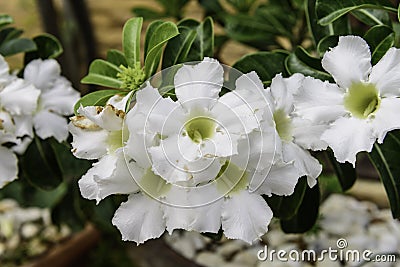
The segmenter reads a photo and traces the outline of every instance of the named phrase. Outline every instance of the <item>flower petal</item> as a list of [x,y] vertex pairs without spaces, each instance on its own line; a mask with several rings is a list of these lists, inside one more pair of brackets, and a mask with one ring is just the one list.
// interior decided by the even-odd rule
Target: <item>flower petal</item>
[[327,143],[321,140],[321,136],[326,129],[330,126],[326,123],[319,123],[321,124],[313,123],[312,121],[298,117],[294,117],[292,120],[292,124],[293,128],[292,129],[294,138],[293,142],[298,145],[305,149],[318,150],[325,150],[327,147]]
[[174,102],[169,98],[164,98],[159,94],[158,90],[154,88],[148,83],[147,83],[146,87],[136,93],[136,105],[128,112],[126,122],[130,132],[134,132],[143,133],[148,131],[151,133],[162,133],[163,135],[167,135],[171,133],[177,133],[177,132],[183,124],[183,117],[182,119],[183,112],[178,103]]
[[18,160],[15,154],[9,149],[2,146],[0,146],[0,188],[4,187],[6,184],[16,179],[17,179],[18,169]]
[[281,74],[277,74],[273,79],[270,87],[270,91],[276,104],[274,109],[279,109],[284,111],[287,115],[288,114],[293,111],[293,94],[298,91],[302,83],[304,76],[301,74],[296,73],[289,78],[283,78]]
[[82,107],[78,108],[78,113],[83,116],[84,116],[97,125],[106,130],[111,131],[118,131],[122,129],[123,119],[126,114],[122,111],[115,109],[112,105],[108,105],[104,107],[96,106],[90,106]]
[[362,120],[354,118],[348,118],[342,117],[337,120],[331,125],[330,129],[326,130],[321,137],[322,140],[326,141],[333,151],[337,161],[344,163],[346,161],[351,163],[355,166],[357,152],[365,151],[370,152],[376,139],[371,124],[366,120]]
[[177,72],[174,78],[175,92],[180,103],[189,110],[197,108],[210,108],[218,98],[218,95],[221,89],[223,82],[223,74],[224,72],[222,67],[217,60],[205,57],[203,61],[195,65],[183,65]]
[[[73,147],[72,151],[74,155],[78,158],[89,159],[97,159],[101,157],[107,153],[107,147],[108,131],[98,128],[98,126],[90,124],[91,122],[87,119],[83,119],[80,117],[74,120],[75,117],[72,118],[73,121],[69,124],[68,128],[71,133],[73,137],[72,147]],[[77,120],[81,121],[89,121],[85,127],[82,122],[81,125],[76,123]],[[78,125],[79,126],[75,126],[74,123]]]
[[68,123],[66,118],[48,111],[46,110],[42,110],[34,115],[33,119],[33,123],[36,133],[40,138],[45,139],[50,137],[54,137],[57,141],[61,143],[61,142],[66,140],[69,134],[68,129]]
[[19,116],[13,116],[13,119],[15,123],[16,129],[16,133],[15,131],[16,136],[21,137],[26,136],[33,137],[33,119],[31,115],[21,115]]
[[378,138],[378,143],[382,143],[387,133],[388,132],[396,129],[400,129],[400,119],[399,115],[400,113],[400,98],[383,98],[378,109],[374,114],[375,118],[371,122],[375,134]]
[[0,105],[4,107],[4,109],[11,113],[13,115],[30,115],[36,110],[37,106],[37,101],[41,91],[37,89],[32,85],[28,83],[21,79],[17,79],[12,82],[1,91],[0,92]]
[[152,169],[156,175],[163,177],[167,181],[172,183],[180,181],[186,181],[192,178],[191,172],[196,170],[191,169],[189,164],[191,161],[200,160],[199,158],[201,154],[199,146],[195,143],[187,136],[182,136],[174,135],[161,141],[159,146],[150,148],[149,151],[153,162]]
[[149,239],[157,238],[161,236],[165,229],[165,223],[162,210],[160,208],[160,203],[143,194],[139,193],[137,194],[129,195],[128,201],[122,203],[116,212],[112,220],[112,224],[118,228],[122,235],[122,240],[127,241],[135,241],[138,245]]
[[294,96],[295,113],[314,122],[330,122],[345,114],[346,113],[343,102],[344,96],[344,91],[335,85],[327,82],[323,82],[317,79],[310,77],[306,77],[303,81],[302,85]]
[[371,56],[369,47],[365,40],[357,36],[340,36],[338,45],[326,53],[325,54],[322,60],[322,67],[332,75],[338,85],[343,88],[347,88],[354,82],[366,81],[371,70]]
[[124,96],[122,95],[118,95],[112,96],[107,102],[107,104],[114,106],[116,109],[124,111],[126,110],[126,107],[127,103],[130,99],[134,91],[131,91],[131,92]]
[[[167,230],[170,234],[175,229],[183,229],[189,231],[217,233],[221,226],[221,212],[222,198],[218,201],[202,205],[203,206],[195,206],[197,202],[205,198],[204,195],[194,190],[191,191],[185,188],[173,187],[171,191],[167,194],[166,203],[180,203],[183,205],[165,205],[164,208]],[[206,191],[201,193],[207,193]]]
[[73,114],[73,110],[75,103],[80,99],[80,93],[74,89],[68,84],[64,83],[57,83],[49,90],[42,92],[40,97],[41,105],[43,109],[47,109],[59,114],[67,116]]
[[293,163],[287,163],[281,162],[279,163],[275,163],[271,168],[268,173],[262,172],[256,172],[252,181],[250,185],[251,190],[256,192],[258,194],[264,194],[270,196],[273,194],[287,196],[292,194],[299,178],[301,177],[297,169]]
[[322,166],[317,159],[312,156],[308,151],[291,142],[283,142],[283,156],[285,162],[289,162],[293,161],[295,166],[298,171],[298,177],[307,176],[308,183],[311,188],[316,184],[316,178],[321,174],[322,170]]
[[[125,159],[125,158],[121,150],[115,155],[108,155],[104,157],[100,160],[98,164],[102,164],[105,166],[102,169],[106,168],[114,170],[111,175],[104,175],[104,171],[94,175],[94,181],[97,183],[99,191],[98,194],[99,199],[103,199],[108,196],[114,194],[130,194],[139,191],[139,188],[131,174],[130,170],[134,169],[136,170],[135,162],[129,162],[129,158]],[[103,164],[105,158],[112,158],[110,164]]]
[[369,77],[371,83],[375,84],[379,90],[381,95],[386,97],[391,96],[400,96],[400,49],[393,48],[392,46],[380,60],[377,64],[372,67],[371,73]]
[[58,77],[60,77],[61,70],[60,66],[56,60],[52,59],[43,60],[41,59],[37,59],[30,62],[26,67],[24,71],[24,79],[28,81],[41,90],[51,88]]
[[259,195],[244,190],[237,194],[236,194],[230,198],[226,198],[222,207],[222,228],[226,237],[230,239],[240,239],[246,242],[251,243],[258,239],[268,231],[268,226],[273,215],[270,208],[263,198]]
[[17,142],[16,127],[14,124],[14,120],[8,112],[0,110],[0,145],[8,142],[15,143]]
[[1,85],[3,85],[7,84],[10,79],[9,70],[9,66],[7,62],[3,56],[1,55],[0,54],[0,88],[2,87]]

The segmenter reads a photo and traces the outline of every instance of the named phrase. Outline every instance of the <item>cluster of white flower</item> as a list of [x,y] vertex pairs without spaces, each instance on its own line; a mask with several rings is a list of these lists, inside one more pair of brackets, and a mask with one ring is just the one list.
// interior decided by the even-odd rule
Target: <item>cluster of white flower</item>
[[18,177],[18,160],[16,154],[23,154],[34,137],[34,133],[39,137],[43,139],[53,137],[60,142],[65,141],[68,136],[68,120],[63,116],[70,116],[73,112],[73,105],[79,98],[81,94],[72,88],[70,82],[60,75],[61,70],[59,64],[53,59],[43,60],[39,59],[31,61],[26,67],[24,71],[24,78],[19,78],[14,74],[10,74],[9,66],[3,57],[0,54],[0,172],[0,188]]
[[255,72],[241,75],[230,92],[220,96],[224,83],[224,69],[216,60],[208,58],[195,65],[184,64],[175,74],[174,85],[177,101],[162,97],[157,89],[148,82],[136,94],[136,103],[125,114],[125,109],[129,97],[114,96],[105,107],[86,106],[78,108],[79,115],[72,118],[69,128],[73,136],[73,152],[76,157],[98,161],[93,166],[79,181],[81,193],[85,198],[94,199],[98,202],[111,194],[129,194],[129,199],[118,208],[112,221],[122,234],[123,239],[142,243],[148,239],[158,237],[166,230],[171,233],[175,229],[216,233],[222,228],[226,237],[252,242],[267,232],[268,226],[273,214],[262,195],[291,195],[300,176],[307,176],[309,186],[313,187],[322,170],[320,163],[310,154],[309,150],[323,150],[330,146],[333,150],[338,161],[355,163],[356,154],[361,151],[371,151],[374,141],[382,142],[387,131],[399,128],[400,96],[400,50],[393,48],[371,69],[371,57],[368,46],[360,37],[349,36],[340,38],[338,46],[326,53],[323,59],[323,67],[335,78],[336,84],[325,82],[298,74],[285,78],[278,74],[266,90]]

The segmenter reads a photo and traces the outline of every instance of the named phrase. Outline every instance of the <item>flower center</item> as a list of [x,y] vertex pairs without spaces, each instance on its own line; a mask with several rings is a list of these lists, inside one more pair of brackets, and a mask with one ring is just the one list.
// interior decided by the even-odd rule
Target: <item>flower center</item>
[[231,195],[239,192],[246,189],[248,185],[248,180],[247,173],[234,164],[230,163],[230,161],[226,161],[226,163],[222,166],[220,171],[217,176],[216,180],[217,186],[218,191],[224,194]]
[[185,129],[188,135],[192,140],[192,141],[196,143],[200,143],[203,140],[208,139],[213,137],[215,131],[215,127],[216,127],[215,123],[211,118],[205,117],[196,117],[191,119],[185,124]]
[[124,89],[132,90],[136,90],[142,85],[145,80],[145,74],[143,70],[140,66],[140,62],[136,62],[136,63],[133,68],[129,67],[130,66],[126,67],[122,65],[120,66],[121,72],[117,73],[117,77],[122,83],[121,88]]
[[281,139],[285,141],[291,141],[293,137],[292,136],[292,129],[291,120],[289,116],[281,109],[279,109],[274,112],[273,117],[276,125],[276,129]]
[[380,98],[377,90],[374,84],[369,83],[365,83],[359,82],[361,83],[353,83],[350,87],[344,99],[344,105],[347,110],[350,111],[353,116],[358,118],[365,119],[371,114],[375,112],[379,108],[380,102]]

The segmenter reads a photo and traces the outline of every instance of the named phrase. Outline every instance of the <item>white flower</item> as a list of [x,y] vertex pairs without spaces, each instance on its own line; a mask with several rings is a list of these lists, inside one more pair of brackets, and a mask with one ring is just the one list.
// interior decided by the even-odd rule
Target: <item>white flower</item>
[[322,165],[310,153],[307,149],[318,150],[326,149],[327,144],[320,140],[322,134],[327,128],[326,124],[316,124],[309,120],[296,116],[294,110],[293,94],[297,92],[302,83],[304,76],[300,74],[293,75],[289,78],[284,78],[279,74],[273,78],[270,88],[266,90],[268,95],[270,95],[270,103],[277,132],[282,142],[282,156],[284,162],[293,162],[298,171],[298,177],[307,176],[308,183],[310,187],[316,185],[316,179],[320,174],[322,170]]
[[[137,187],[134,182],[125,163],[125,159],[122,148],[128,136],[128,134],[123,126],[123,120],[126,112],[117,109],[111,105],[107,104],[104,108],[95,106],[79,107],[78,112],[80,115],[72,117],[69,126],[69,130],[73,136],[72,151],[76,157],[86,159],[100,159],[93,166],[79,181],[79,186],[83,197],[90,199],[94,199],[98,202],[109,195],[114,193],[125,194],[137,190]],[[124,105],[130,95],[120,100]],[[120,181],[122,186],[118,187]]]
[[52,59],[43,60],[37,59],[30,62],[26,67],[24,73],[24,78],[41,91],[38,103],[38,107],[33,116],[33,118],[25,117],[19,119],[20,124],[25,125],[32,123],[38,136],[43,139],[50,137],[54,137],[57,141],[61,142],[66,140],[68,136],[68,120],[64,117],[73,114],[73,107],[79,98],[81,94],[72,88],[70,82],[60,75],[61,71],[60,67],[56,60]]
[[[137,92],[136,97],[136,104],[133,109],[128,115],[127,122],[131,132],[142,133],[161,136],[160,144],[149,149],[152,159],[152,170],[169,182],[187,181],[192,179],[199,183],[208,181],[217,175],[226,158],[238,153],[237,144],[240,139],[246,138],[246,135],[259,126],[258,122],[260,114],[257,110],[266,105],[262,95],[262,83],[255,84],[251,77],[255,75],[254,73],[240,79],[236,82],[236,90],[219,97],[223,82],[223,68],[215,59],[205,58],[201,63],[194,65],[183,65],[177,72],[174,78],[175,91],[178,101],[174,102],[169,98],[163,98],[156,89],[147,84],[146,88]],[[129,146],[128,140],[128,151],[135,148]]]
[[400,96],[400,49],[390,48],[387,52],[375,66],[371,67],[371,55],[368,45],[362,38],[355,36],[339,37],[338,45],[325,54],[322,61],[323,67],[335,78],[336,84],[325,82],[308,77],[304,79],[302,86],[299,90],[295,100],[296,112],[303,117],[318,124],[329,123],[330,127],[322,134],[321,139],[327,142],[334,152],[336,159],[340,162],[349,162],[355,165],[356,154],[361,151],[370,152],[375,141],[382,143],[387,132],[400,128],[400,100],[397,96]]

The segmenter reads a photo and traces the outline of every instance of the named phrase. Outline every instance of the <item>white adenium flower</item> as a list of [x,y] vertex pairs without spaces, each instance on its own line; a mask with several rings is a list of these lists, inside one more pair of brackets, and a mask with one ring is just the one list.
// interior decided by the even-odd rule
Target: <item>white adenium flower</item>
[[316,179],[320,174],[322,170],[322,165],[310,153],[307,149],[318,150],[326,149],[327,144],[320,139],[322,134],[327,128],[327,124],[316,124],[309,120],[296,116],[294,108],[293,94],[297,92],[302,83],[304,76],[300,74],[293,75],[289,78],[284,78],[279,74],[273,78],[270,88],[266,90],[270,100],[270,107],[272,111],[276,129],[281,141],[283,162],[293,162],[298,171],[298,177],[307,176],[308,183],[310,187],[316,185]]
[[[254,72],[241,76],[236,82],[236,89],[219,98],[215,92],[212,98],[207,90],[218,90],[222,81],[217,82],[207,81],[207,77],[220,77],[222,71],[214,60],[205,59],[202,63],[183,69],[187,76],[185,87],[177,90],[178,104],[167,98],[162,98],[156,89],[147,84],[145,88],[137,92],[135,105],[126,117],[130,137],[125,148],[128,162],[134,162],[130,167],[132,175],[140,188],[140,192],[130,194],[127,202],[123,203],[114,216],[113,223],[121,232],[123,240],[129,240],[141,243],[148,239],[159,237],[166,229],[170,234],[175,229],[184,229],[189,231],[208,232],[216,233],[221,227],[228,238],[238,238],[250,243],[266,233],[273,213],[261,194],[292,195],[299,176],[293,163],[285,163],[276,148],[277,137],[271,115],[263,114],[269,112],[262,83]],[[213,139],[215,148],[209,163],[199,171],[190,168],[189,164],[195,162],[201,151],[201,144]],[[173,178],[181,172],[185,172],[191,179],[166,179],[154,166],[156,160],[160,166],[173,165],[169,174]],[[210,125],[216,121],[220,126],[228,128],[226,134],[232,134],[237,136],[224,143],[212,138],[218,126]],[[206,121],[195,122],[194,130],[190,124],[192,108]],[[235,151],[220,156],[217,151],[234,147]],[[186,147],[178,147],[180,135],[186,138],[181,144]],[[184,157],[186,170],[181,169],[179,163]],[[168,139],[170,143],[160,149],[162,143]],[[176,80],[183,79],[178,71]],[[211,161],[218,161],[215,167]],[[184,102],[185,97],[191,99]],[[225,147],[218,148],[222,143]],[[234,112],[235,116],[227,110]]]
[[[117,193],[129,193],[136,190],[136,186],[127,168],[122,148],[128,136],[126,129],[123,124],[125,112],[116,108],[108,103],[105,107],[93,106],[81,107],[77,110],[80,115],[72,117],[69,126],[69,130],[73,136],[72,149],[73,154],[78,158],[94,160],[97,159],[100,161],[94,163],[92,168],[79,180],[79,186],[83,197],[90,199],[94,199],[98,202],[109,195],[115,193],[112,184],[116,183],[120,180],[128,182],[123,187],[119,188]],[[118,106],[124,106],[129,96],[129,95],[120,100]],[[116,96],[108,102],[115,101]]]
[[[68,116],[72,114],[74,105],[80,97],[79,92],[72,88],[70,82],[64,77],[60,75],[61,69],[57,61],[53,59],[41,60],[43,59],[37,59],[30,62],[26,67],[24,71],[24,79],[33,84],[36,88],[40,89],[41,93],[38,102],[38,106],[32,118],[26,116],[18,118],[19,125],[25,125],[27,130],[32,123],[36,133],[40,138],[45,139],[49,137],[53,137],[59,142],[65,141],[68,136],[68,120],[63,116]],[[32,136],[32,132],[25,133]]]
[[334,152],[336,159],[340,162],[349,162],[355,165],[357,153],[363,151],[370,152],[375,141],[382,143],[387,132],[400,128],[400,98],[400,79],[398,74],[400,70],[400,49],[390,48],[376,65],[371,66],[371,55],[368,45],[361,37],[353,36],[340,37],[337,46],[324,54],[322,65],[334,78],[336,84],[325,82],[309,77],[305,78],[302,86],[295,97],[296,112],[303,117],[317,123],[329,123],[330,127],[321,135],[321,140],[327,142]]
[[[18,170],[18,160],[15,151],[23,144],[23,140],[21,139],[24,135],[25,129],[16,123],[18,117],[26,116],[30,117],[37,107],[37,102],[40,92],[40,91],[33,86],[22,79],[18,78],[14,75],[9,74],[9,67],[4,58],[0,54],[0,188],[17,178]],[[3,146],[7,143],[7,147]],[[10,146],[13,148],[8,148]]]
[[[253,85],[248,88],[241,88],[241,81],[237,81],[235,93],[231,92],[219,97],[223,82],[223,68],[215,59],[205,58],[201,63],[194,65],[184,65],[177,72],[174,78],[175,91],[178,101],[174,102],[169,98],[163,98],[158,91],[149,84],[142,90],[137,93],[136,104],[127,119],[127,124],[133,124],[131,131],[153,135],[160,135],[160,144],[149,149],[152,159],[152,170],[169,182],[184,182],[192,179],[199,183],[208,181],[217,175],[226,158],[238,153],[237,144],[240,139],[245,138],[247,134],[258,127],[258,117],[265,103],[261,92],[262,88]],[[256,111],[258,106],[260,111]]]

